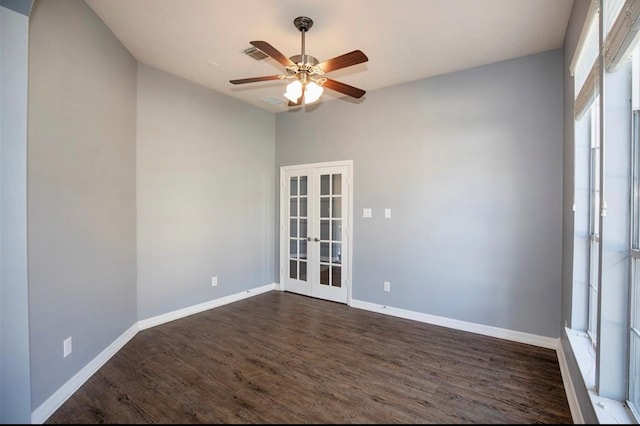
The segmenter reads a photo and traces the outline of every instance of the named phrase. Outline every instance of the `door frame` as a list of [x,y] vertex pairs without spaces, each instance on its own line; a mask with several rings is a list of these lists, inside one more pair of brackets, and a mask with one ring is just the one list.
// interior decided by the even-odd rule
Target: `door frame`
[[285,234],[287,217],[285,215],[289,200],[289,195],[284,191],[286,183],[284,177],[287,172],[296,170],[338,166],[346,166],[348,170],[347,182],[348,200],[347,210],[348,218],[346,222],[345,243],[347,244],[348,262],[344,265],[346,268],[345,284],[347,288],[347,299],[346,304],[350,307],[352,299],[352,276],[353,254],[353,160],[341,160],[339,161],[300,164],[284,166],[280,166],[280,175],[279,179],[280,185],[279,217],[280,221],[279,232],[280,249],[279,274],[279,290],[284,292],[285,273],[288,256],[287,248],[288,246],[288,235]]

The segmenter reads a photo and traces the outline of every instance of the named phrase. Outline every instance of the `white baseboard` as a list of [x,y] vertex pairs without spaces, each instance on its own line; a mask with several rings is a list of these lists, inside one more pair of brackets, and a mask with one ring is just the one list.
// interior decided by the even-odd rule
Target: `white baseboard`
[[99,369],[129,341],[138,333],[138,326],[136,322],[97,356],[63,385],[51,396],[35,410],[31,413],[31,422],[34,424],[42,424],[72,395]]
[[547,337],[489,326],[458,320],[412,311],[352,299],[350,305],[356,308],[403,318],[431,324],[484,335],[532,345],[556,350],[560,345],[560,339]]
[[279,288],[278,284],[272,283],[200,304],[195,305],[143,320],[139,321],[134,324],[70,379],[51,396],[35,410],[31,413],[31,424],[42,424],[101,367],[140,331],[146,329],[197,313],[261,294]]
[[146,319],[138,321],[139,330],[143,330],[172,321],[178,319],[182,318],[211,309],[264,293],[275,289],[276,285],[273,283],[230,295],[199,304],[176,310],[163,314]]

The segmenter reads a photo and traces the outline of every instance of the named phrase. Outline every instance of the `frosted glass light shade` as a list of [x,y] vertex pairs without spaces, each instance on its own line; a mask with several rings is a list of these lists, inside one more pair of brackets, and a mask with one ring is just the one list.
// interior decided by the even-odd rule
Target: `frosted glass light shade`
[[305,99],[305,104],[309,104],[317,101],[323,92],[323,88],[314,82],[308,83],[305,89],[305,95],[304,93]]
[[296,103],[302,94],[302,84],[298,79],[287,85],[286,91],[284,95],[289,101]]

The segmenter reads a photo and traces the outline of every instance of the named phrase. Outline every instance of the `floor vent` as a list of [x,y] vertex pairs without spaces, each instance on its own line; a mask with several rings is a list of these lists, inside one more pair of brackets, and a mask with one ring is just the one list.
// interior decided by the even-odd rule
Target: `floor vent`
[[267,57],[267,55],[255,47],[252,46],[244,50],[243,53],[257,60],[261,60]]

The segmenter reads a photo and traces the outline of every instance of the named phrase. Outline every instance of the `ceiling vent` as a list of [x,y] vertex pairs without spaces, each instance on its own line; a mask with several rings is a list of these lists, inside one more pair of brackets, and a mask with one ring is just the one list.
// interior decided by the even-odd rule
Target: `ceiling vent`
[[284,100],[281,98],[273,96],[269,96],[271,97],[267,97],[260,99],[263,102],[274,106],[278,105],[285,104],[285,100]]
[[255,47],[251,47],[246,49],[242,52],[249,56],[255,59],[256,60],[261,60],[267,57],[267,55],[260,50]]

